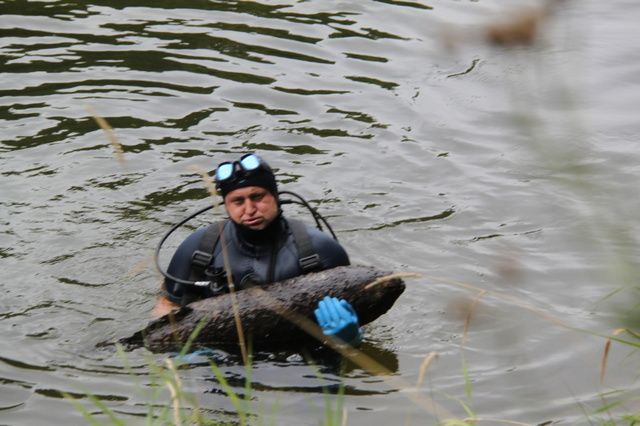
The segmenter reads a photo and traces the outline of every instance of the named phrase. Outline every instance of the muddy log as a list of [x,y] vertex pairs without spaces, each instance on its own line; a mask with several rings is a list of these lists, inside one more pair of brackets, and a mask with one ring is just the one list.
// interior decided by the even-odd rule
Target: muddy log
[[[389,310],[405,288],[404,282],[399,278],[385,280],[372,286],[367,285],[390,274],[372,267],[358,266],[343,266],[328,270],[304,275],[262,287],[251,288],[236,292],[236,298],[244,332],[256,349],[292,346],[314,342],[313,338],[290,319],[301,318],[315,322],[313,311],[323,297],[328,295],[347,300],[357,312],[361,326],[371,322]],[[195,346],[221,347],[238,345],[238,336],[233,312],[232,295],[227,294],[194,302],[150,323],[143,329],[131,336],[118,341],[128,349],[144,346],[153,351],[158,352],[180,349],[201,320],[207,322],[193,342]]]

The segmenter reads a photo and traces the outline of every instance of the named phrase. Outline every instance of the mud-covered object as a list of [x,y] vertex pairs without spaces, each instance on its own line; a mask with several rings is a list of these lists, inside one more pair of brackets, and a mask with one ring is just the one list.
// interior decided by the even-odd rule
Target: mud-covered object
[[[354,308],[362,326],[371,322],[389,310],[405,288],[404,282],[398,278],[388,279],[366,289],[367,285],[391,273],[367,266],[342,266],[293,278],[262,287],[249,288],[235,293],[245,336],[250,339],[254,349],[293,347],[303,344],[321,344],[288,318],[302,317],[315,323],[314,310],[322,298],[327,295],[348,301]],[[155,352],[175,350],[182,347],[198,324],[202,321],[207,322],[192,343],[196,346],[221,347],[238,345],[239,341],[233,312],[232,295],[227,294],[191,303],[175,312],[151,322],[148,326],[132,335],[119,341],[127,350],[143,346]]]
[[[230,267],[232,277],[237,289],[242,289],[247,281],[247,277],[251,277],[253,282],[273,283],[304,274],[300,264],[299,250],[289,222],[282,216],[270,224],[266,230],[253,231],[228,220],[225,224],[219,242],[211,248],[213,257],[212,268],[223,271],[225,267],[225,257]],[[327,234],[309,226],[305,226],[306,231],[314,252],[318,255],[319,269],[326,269],[350,264],[349,259],[343,247]],[[200,245],[207,228],[203,227],[195,231],[182,242],[176,251],[169,265],[168,272],[175,277],[187,280],[203,280],[206,278],[192,275],[192,258],[195,250],[203,250]],[[214,295],[205,287],[184,286],[167,279],[164,284],[166,295],[173,303],[182,304],[186,292],[188,299],[194,300]],[[225,252],[221,241],[225,242]]]

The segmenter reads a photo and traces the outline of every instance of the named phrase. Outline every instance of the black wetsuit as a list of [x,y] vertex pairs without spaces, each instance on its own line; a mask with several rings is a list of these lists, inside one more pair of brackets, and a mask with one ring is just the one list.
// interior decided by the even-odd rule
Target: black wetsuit
[[[293,234],[286,219],[280,216],[264,230],[254,231],[236,224],[230,220],[226,221],[224,228],[214,248],[212,265],[215,269],[224,270],[224,260],[222,254],[222,243],[224,242],[235,288],[240,289],[258,283],[270,283],[301,275],[303,272],[299,263],[298,251]],[[349,258],[343,247],[328,235],[314,228],[305,226],[313,247],[319,258],[319,270],[326,269],[349,264]],[[205,234],[206,226],[193,233],[183,241],[176,251],[168,268],[169,274],[180,279],[193,280],[192,259],[194,251],[199,250],[200,242]],[[214,295],[208,288],[184,285],[165,279],[165,289],[170,300],[176,303],[183,303],[196,299]]]

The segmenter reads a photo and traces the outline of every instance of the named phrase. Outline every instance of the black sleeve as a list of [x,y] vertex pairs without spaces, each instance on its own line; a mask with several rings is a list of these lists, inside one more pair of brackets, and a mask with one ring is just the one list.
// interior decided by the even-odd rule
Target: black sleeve
[[[176,250],[172,258],[167,271],[170,275],[180,279],[189,280],[191,272],[191,265],[193,253],[199,248],[200,242],[207,227],[202,227],[187,237],[179,246]],[[167,293],[167,297],[172,301],[176,303],[181,303],[185,288],[185,286],[165,278],[164,287]]]
[[347,253],[340,243],[333,239],[331,236],[316,229],[308,227],[309,234],[311,237],[313,246],[320,257],[322,269],[328,269],[340,266],[350,265],[349,257]]

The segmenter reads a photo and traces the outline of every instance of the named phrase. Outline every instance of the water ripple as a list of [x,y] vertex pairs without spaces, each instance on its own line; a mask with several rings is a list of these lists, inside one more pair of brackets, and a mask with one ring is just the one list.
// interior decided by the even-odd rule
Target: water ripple
[[[14,396],[0,407],[7,423],[65,422],[74,408],[59,398],[64,390],[85,398],[77,380],[126,417],[144,415],[144,404],[115,353],[95,350],[94,343],[141,327],[148,319],[161,279],[146,265],[160,236],[182,216],[211,201],[192,165],[212,170],[219,161],[232,159],[249,150],[260,152],[272,165],[282,188],[300,192],[329,219],[354,263],[375,264],[393,270],[418,272],[427,277],[410,283],[395,307],[368,329],[366,343],[385,354],[399,377],[414,383],[426,352],[440,352],[430,378],[435,394],[464,395],[465,378],[458,358],[463,349],[474,386],[474,406],[480,414],[505,414],[504,394],[511,396],[508,415],[523,421],[557,418],[572,410],[567,386],[586,404],[597,402],[599,388],[585,373],[598,364],[602,341],[553,327],[510,301],[515,299],[575,326],[612,329],[618,313],[601,313],[595,303],[637,275],[638,231],[634,228],[637,173],[636,122],[633,118],[638,55],[633,43],[638,13],[636,3],[565,2],[544,26],[543,43],[510,49],[483,44],[483,19],[509,14],[500,1],[441,2],[434,7],[424,1],[366,0],[359,2],[294,1],[158,0],[26,1],[1,1],[0,32],[0,175],[3,179],[0,215],[0,258],[2,269],[0,384],[2,393]],[[304,362],[268,358],[256,366],[260,403],[285,393],[295,425],[308,421],[308,413],[294,409],[305,398],[320,402],[322,386]],[[397,420],[414,408],[403,395],[422,391],[389,388],[356,367],[348,373],[346,407],[356,423]],[[233,409],[216,381],[200,379],[192,388],[221,412]],[[125,163],[114,160],[113,148],[87,106],[108,122],[122,147]],[[611,385],[633,388],[624,362],[612,362]],[[143,352],[130,354],[141,382],[151,382]],[[224,361],[241,391],[242,369],[235,358]],[[468,299],[478,301],[463,345]],[[333,384],[339,379],[332,363],[319,364]],[[460,41],[443,37],[455,23]],[[535,379],[541,374],[556,379],[552,387]],[[309,218],[287,205],[285,214]],[[583,41],[581,31],[599,35]],[[202,221],[225,215],[220,209]],[[508,8],[535,3],[519,0]],[[487,294],[469,296],[470,287]],[[191,372],[208,377],[204,367]],[[458,403],[443,401],[455,411]]]

